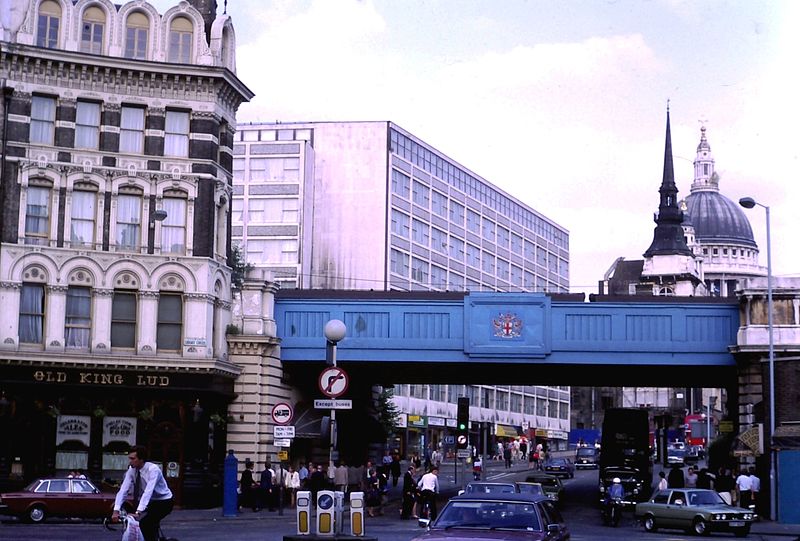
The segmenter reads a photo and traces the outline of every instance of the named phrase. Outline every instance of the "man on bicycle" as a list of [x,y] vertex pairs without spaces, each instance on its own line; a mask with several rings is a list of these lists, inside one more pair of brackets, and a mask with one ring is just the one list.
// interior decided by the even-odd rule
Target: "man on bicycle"
[[134,500],[137,505],[136,511],[132,516],[138,520],[145,541],[158,541],[158,536],[161,520],[173,510],[173,495],[167,484],[160,467],[146,460],[150,457],[146,447],[138,445],[132,448],[128,455],[130,466],[126,473],[122,484],[117,494],[113,508],[112,521],[118,521],[121,507],[125,499],[132,490]]
[[438,474],[438,468],[434,465],[429,472],[423,475],[418,483],[418,487],[420,491],[421,507],[424,510],[427,506],[429,510],[429,515],[427,518],[431,521],[435,520],[437,515],[436,500],[436,495],[439,491]]

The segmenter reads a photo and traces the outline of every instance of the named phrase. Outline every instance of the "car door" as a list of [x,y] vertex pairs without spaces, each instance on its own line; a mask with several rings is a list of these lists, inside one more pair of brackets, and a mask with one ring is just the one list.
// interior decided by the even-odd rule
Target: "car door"
[[548,527],[553,524],[558,525],[558,535],[550,535],[549,539],[567,539],[569,535],[566,525],[560,513],[553,502],[549,500],[543,500],[537,503],[540,508],[540,513],[542,520],[543,531],[547,533],[548,531]]
[[685,529],[690,527],[693,512],[687,505],[687,495],[685,491],[679,490],[675,490],[671,493],[668,505],[669,512],[672,517],[671,524],[675,527]]
[[73,506],[70,497],[70,479],[51,479],[49,485],[46,496],[45,495],[48,514],[60,516],[70,516],[73,510]]
[[101,509],[103,504],[101,495],[95,493],[95,488],[89,481],[81,479],[71,479],[70,510],[71,516],[90,518],[104,516],[108,513]]

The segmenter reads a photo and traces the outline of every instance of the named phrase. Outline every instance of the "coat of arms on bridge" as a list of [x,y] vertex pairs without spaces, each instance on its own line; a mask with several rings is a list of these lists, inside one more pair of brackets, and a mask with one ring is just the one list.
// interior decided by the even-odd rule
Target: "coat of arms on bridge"
[[516,314],[508,312],[504,314],[502,313],[492,320],[494,331],[494,336],[501,338],[516,338],[521,336],[522,326],[522,321]]

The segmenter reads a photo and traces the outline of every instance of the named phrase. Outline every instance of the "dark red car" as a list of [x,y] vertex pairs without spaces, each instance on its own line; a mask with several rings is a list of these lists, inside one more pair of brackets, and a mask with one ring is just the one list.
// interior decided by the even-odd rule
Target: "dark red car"
[[111,515],[116,493],[103,492],[87,479],[59,478],[37,479],[21,491],[0,494],[0,512],[4,514],[15,515],[27,521],[37,523],[41,522],[48,516],[52,516],[101,519]]

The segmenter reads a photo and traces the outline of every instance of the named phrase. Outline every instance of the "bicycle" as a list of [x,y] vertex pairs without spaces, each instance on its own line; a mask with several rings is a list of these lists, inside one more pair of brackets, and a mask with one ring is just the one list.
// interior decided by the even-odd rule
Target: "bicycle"
[[[121,531],[123,536],[128,524],[127,519],[129,512],[124,508],[122,508],[119,513],[119,522],[112,522],[111,518],[107,517],[103,519],[103,525],[107,530],[116,532]],[[158,541],[180,541],[176,538],[172,537],[168,537],[164,534],[163,530],[159,525]]]

